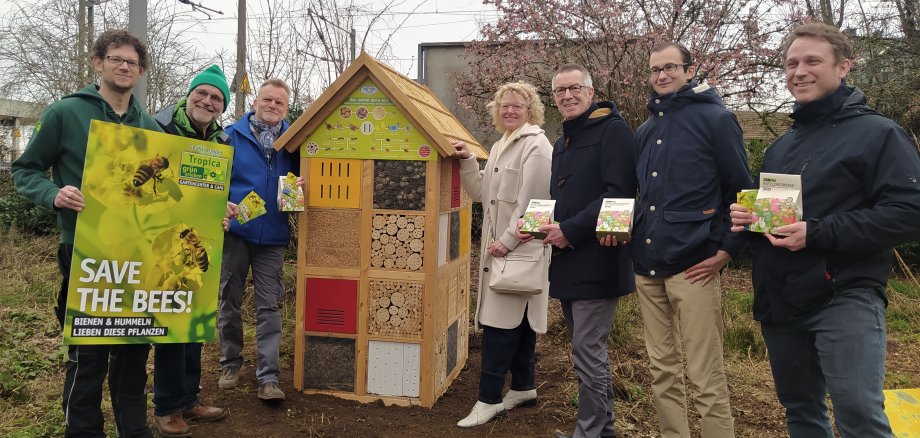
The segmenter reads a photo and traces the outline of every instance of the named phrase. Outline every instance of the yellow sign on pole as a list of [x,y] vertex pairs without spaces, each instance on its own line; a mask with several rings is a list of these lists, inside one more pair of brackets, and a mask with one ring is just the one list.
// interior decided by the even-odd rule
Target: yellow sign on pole
[[251,94],[252,90],[251,89],[251,84],[247,73],[243,73],[242,81],[241,80],[237,91],[244,94]]

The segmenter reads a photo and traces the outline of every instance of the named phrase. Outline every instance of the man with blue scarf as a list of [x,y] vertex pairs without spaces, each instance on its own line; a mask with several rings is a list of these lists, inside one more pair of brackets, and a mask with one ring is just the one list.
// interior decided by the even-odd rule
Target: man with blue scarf
[[278,178],[290,172],[298,173],[298,156],[283,149],[276,152],[272,144],[290,126],[286,119],[290,93],[288,85],[279,79],[269,79],[260,86],[254,105],[254,111],[250,111],[226,130],[235,149],[230,188],[230,201],[239,204],[250,192],[254,192],[264,201],[267,213],[243,224],[232,220],[224,241],[218,326],[220,333],[223,372],[218,384],[223,390],[237,387],[242,364],[243,335],[241,307],[248,270],[252,268],[255,298],[257,352],[256,375],[259,385],[258,398],[265,400],[283,400],[286,394],[279,388],[279,347],[282,339],[280,314],[278,304],[284,289],[282,283],[282,270],[284,250],[291,238],[287,213],[279,211],[277,203]]

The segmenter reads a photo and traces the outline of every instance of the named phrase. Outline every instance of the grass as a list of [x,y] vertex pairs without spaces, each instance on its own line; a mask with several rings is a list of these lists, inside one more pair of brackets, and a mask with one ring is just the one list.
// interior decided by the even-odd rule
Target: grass
[[[37,238],[14,230],[0,233],[0,331],[0,436],[21,437],[63,436],[63,414],[60,407],[65,351],[53,309],[60,280],[56,262],[57,237]],[[727,269],[723,282],[723,312],[726,363],[734,410],[756,416],[779,415],[758,323],[750,316],[753,297],[750,287],[750,272],[745,268]],[[633,293],[621,300],[608,343],[617,395],[618,427],[644,427],[654,424],[641,316],[637,297]],[[885,388],[920,387],[920,314],[920,286],[907,274],[891,278],[889,286],[888,326],[889,350]],[[294,354],[295,284],[294,262],[289,260],[282,271],[286,288],[280,304],[285,330],[281,348],[282,366],[290,366]],[[547,340],[554,349],[567,348],[565,325],[556,303],[552,301]],[[298,432],[310,437],[330,423],[332,417],[320,415],[299,415]],[[254,343],[255,308],[251,285],[244,294],[245,337],[247,344]],[[566,412],[547,412],[569,421],[578,399],[573,370]],[[107,393],[103,409],[107,416],[107,433],[115,433]],[[738,436],[756,436],[764,431],[748,423],[749,430],[740,431]]]
[[57,237],[33,237],[13,230],[0,233],[0,241],[4,242],[0,250],[0,435],[14,437],[63,436],[63,413],[60,407],[60,396],[63,385],[63,366],[66,350],[62,345],[59,325],[53,311],[60,280],[56,262]]

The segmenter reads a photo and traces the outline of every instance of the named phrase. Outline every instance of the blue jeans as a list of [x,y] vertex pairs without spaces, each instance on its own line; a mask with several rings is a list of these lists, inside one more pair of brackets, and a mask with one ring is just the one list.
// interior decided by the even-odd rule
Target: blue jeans
[[884,409],[883,382],[885,371],[886,339],[884,299],[875,291],[867,289],[848,289],[840,292],[829,302],[801,319],[776,324],[762,323],[761,328],[767,347],[778,398],[786,410],[788,432],[791,438],[834,437],[828,415],[825,396],[829,392],[833,404],[838,432],[845,438],[891,438],[892,432]]
[[155,344],[154,365],[154,392],[155,416],[164,416],[193,407],[199,404],[199,400],[201,369],[201,343]]
[[502,391],[507,373],[511,371],[511,384],[510,389],[518,391],[526,391],[534,388],[534,377],[536,334],[529,325],[525,311],[522,321],[517,328],[505,329],[483,326],[482,347],[482,361],[478,400],[486,403],[493,404],[502,403]]

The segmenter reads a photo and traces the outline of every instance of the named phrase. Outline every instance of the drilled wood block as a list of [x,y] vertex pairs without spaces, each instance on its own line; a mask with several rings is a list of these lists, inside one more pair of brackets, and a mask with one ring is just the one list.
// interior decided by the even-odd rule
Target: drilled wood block
[[435,388],[440,388],[445,382],[447,375],[447,331],[445,330],[440,333],[436,342],[435,350],[434,373],[434,380]]
[[458,354],[458,359],[468,357],[469,335],[469,314],[464,311],[458,319],[457,356]]
[[420,161],[374,160],[374,193],[373,203],[375,209],[410,210],[425,210],[425,205],[426,182],[425,173],[426,162]]
[[339,209],[335,210],[310,208],[306,209],[308,229],[304,246],[307,266],[338,268],[358,268],[360,256],[359,236],[360,218],[360,211]]
[[461,263],[457,271],[458,277],[458,282],[459,292],[456,296],[457,306],[458,311],[465,313],[469,312],[470,300],[470,294],[471,288],[469,283],[470,279],[469,263]]
[[372,335],[389,336],[403,338],[421,339],[421,317],[422,313],[421,304],[423,284],[416,283],[382,280],[369,280],[368,332]]
[[303,382],[304,388],[325,390],[354,391],[355,367],[355,347],[353,339],[312,336],[305,336]]
[[419,397],[420,375],[419,369],[421,360],[420,344],[394,342],[376,341],[371,340],[368,345],[368,366],[367,389],[368,393],[395,396]]

